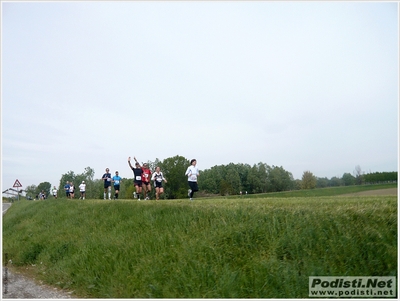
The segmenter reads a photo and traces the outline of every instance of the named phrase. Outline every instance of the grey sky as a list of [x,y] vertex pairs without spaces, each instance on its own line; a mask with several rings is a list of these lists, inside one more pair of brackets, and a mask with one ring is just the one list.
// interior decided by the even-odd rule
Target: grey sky
[[300,179],[304,171],[309,170],[319,177],[341,176],[346,172],[352,173],[357,164],[366,172],[397,171],[399,66],[398,55],[398,3],[394,2],[180,2],[2,2],[2,186],[9,189],[17,178],[24,187],[46,181],[58,186],[61,175],[71,170],[80,175],[88,165],[96,171],[95,178],[100,178],[107,166],[113,174],[117,169],[122,177],[133,177],[126,160],[128,156],[135,156],[141,161],[163,159],[177,155],[197,159],[199,168],[203,170],[216,165],[235,163],[255,164],[259,162],[282,167]]

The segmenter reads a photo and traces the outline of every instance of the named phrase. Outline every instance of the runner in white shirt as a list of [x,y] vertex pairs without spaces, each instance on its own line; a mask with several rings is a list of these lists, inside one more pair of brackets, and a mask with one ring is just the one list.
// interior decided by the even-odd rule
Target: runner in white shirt
[[162,184],[163,180],[166,184],[167,182],[167,181],[163,174],[160,170],[160,167],[158,166],[157,165],[156,170],[153,174],[151,180],[155,182],[154,183],[156,194],[156,200],[159,200],[159,197],[164,191]]
[[197,161],[196,159],[192,159],[190,162],[191,164],[192,165],[188,167],[186,173],[184,174],[188,176],[188,183],[190,188],[188,191],[188,195],[191,201],[193,200],[194,191],[195,192],[199,191],[198,190],[197,177],[200,175],[199,172],[198,168],[196,167]]
[[75,188],[74,187],[73,182],[70,182],[69,191],[69,195],[72,200],[74,197]]
[[85,189],[86,191],[86,186],[85,181],[81,181],[83,182],[79,185],[80,193],[80,198],[78,199],[83,199],[84,201],[85,197],[85,193],[86,195]]
[[53,196],[56,200],[57,198],[57,189],[54,185],[54,187],[52,191]]

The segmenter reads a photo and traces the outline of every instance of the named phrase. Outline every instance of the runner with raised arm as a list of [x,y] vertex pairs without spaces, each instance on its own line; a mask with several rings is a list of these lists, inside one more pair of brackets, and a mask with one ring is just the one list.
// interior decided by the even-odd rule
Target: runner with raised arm
[[137,197],[140,202],[140,195],[142,192],[142,175],[143,171],[138,162],[135,163],[135,167],[134,168],[131,164],[131,157],[128,157],[128,163],[133,172],[134,176],[134,185],[136,190],[134,194],[135,199]]

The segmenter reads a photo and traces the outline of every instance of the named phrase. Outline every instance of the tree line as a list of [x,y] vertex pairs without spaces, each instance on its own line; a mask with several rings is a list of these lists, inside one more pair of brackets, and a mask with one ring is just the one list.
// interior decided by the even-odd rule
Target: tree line
[[396,172],[374,172],[376,173],[371,173],[364,175],[364,179],[365,183],[369,184],[382,183],[386,183],[397,182],[398,177],[398,173]]
[[[216,195],[237,195],[241,192],[251,194],[329,187],[368,184],[387,182],[397,182],[397,172],[379,172],[364,174],[358,165],[353,173],[344,173],[342,177],[323,178],[315,177],[311,171],[305,171],[301,180],[293,178],[292,174],[281,166],[271,166],[262,162],[252,165],[239,163],[237,164],[231,163],[227,165],[217,165],[201,171],[198,183],[199,187],[199,196]],[[155,170],[156,166],[160,166],[161,170],[169,182],[164,187],[163,199],[171,199],[186,198],[188,189],[187,178],[184,174],[191,161],[178,155],[161,161],[157,158],[153,161],[147,162],[151,170]],[[65,197],[64,185],[68,182],[73,182],[77,190],[76,194],[79,198],[79,189],[77,188],[83,180],[86,184],[86,199],[103,199],[103,180],[94,178],[95,171],[90,167],[86,167],[81,174],[76,174],[71,170],[61,176],[58,188],[58,197]],[[134,186],[132,172],[132,178],[123,178],[121,182],[121,188],[119,196],[122,199],[133,199]],[[42,182],[38,186],[32,185],[25,189],[28,197],[35,198],[42,190],[50,197],[52,188],[50,182]],[[151,195],[154,199],[154,188]]]

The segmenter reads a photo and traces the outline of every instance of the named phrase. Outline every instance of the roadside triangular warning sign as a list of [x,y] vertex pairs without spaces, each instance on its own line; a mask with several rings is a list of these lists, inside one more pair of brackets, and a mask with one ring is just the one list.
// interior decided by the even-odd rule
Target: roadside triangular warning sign
[[22,186],[18,179],[17,178],[13,186],[14,187],[22,187]]

